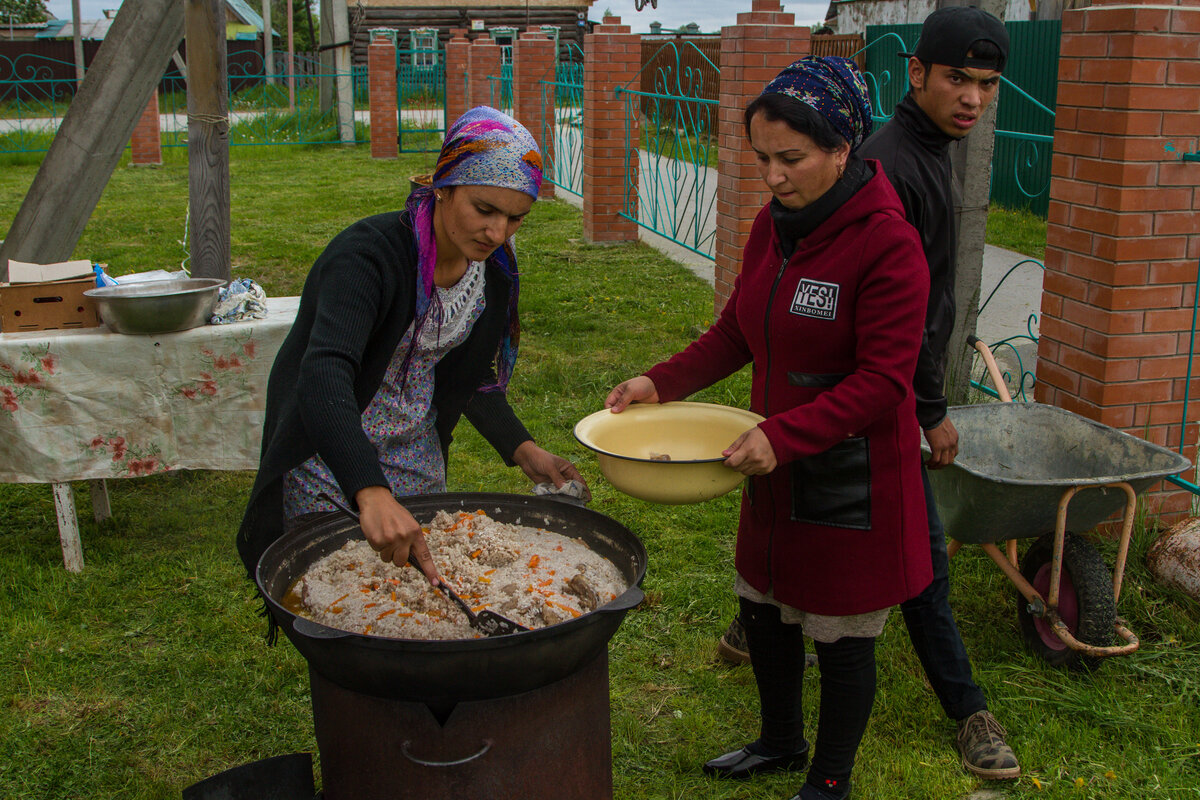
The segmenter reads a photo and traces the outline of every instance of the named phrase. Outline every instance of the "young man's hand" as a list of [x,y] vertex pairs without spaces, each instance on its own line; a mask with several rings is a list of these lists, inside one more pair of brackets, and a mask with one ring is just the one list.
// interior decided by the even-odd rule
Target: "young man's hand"
[[947,416],[940,424],[923,432],[932,453],[925,463],[929,469],[939,469],[949,465],[955,460],[958,450],[958,431]]

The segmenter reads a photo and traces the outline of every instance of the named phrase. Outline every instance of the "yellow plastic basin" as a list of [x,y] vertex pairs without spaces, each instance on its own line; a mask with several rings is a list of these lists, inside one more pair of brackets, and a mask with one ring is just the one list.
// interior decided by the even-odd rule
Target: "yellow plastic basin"
[[576,424],[573,432],[580,443],[596,452],[602,474],[618,491],[640,499],[661,504],[683,504],[701,502],[724,495],[739,485],[745,476],[723,464],[722,452],[741,434],[763,421],[763,417],[749,411],[721,405],[692,402],[672,402],[661,404],[633,404],[617,415],[606,409],[589,415]]

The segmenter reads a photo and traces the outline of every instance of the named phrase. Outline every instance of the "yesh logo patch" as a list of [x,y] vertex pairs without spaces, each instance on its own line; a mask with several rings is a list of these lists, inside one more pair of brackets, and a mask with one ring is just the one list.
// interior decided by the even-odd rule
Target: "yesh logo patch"
[[802,279],[799,284],[790,309],[791,313],[799,315],[831,320],[836,318],[837,301],[840,288],[838,284],[822,282],[806,279]]

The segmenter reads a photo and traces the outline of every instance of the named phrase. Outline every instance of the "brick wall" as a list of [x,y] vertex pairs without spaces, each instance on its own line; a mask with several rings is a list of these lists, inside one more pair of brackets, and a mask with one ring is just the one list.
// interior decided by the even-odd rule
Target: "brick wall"
[[[630,26],[620,25],[620,17],[606,17],[585,39],[583,153],[583,195],[584,237],[587,242],[610,242],[637,241],[638,224],[618,215],[626,206],[626,171],[630,174],[629,204],[636,209],[638,162],[636,148],[639,138],[636,116],[626,121],[625,98],[615,96],[615,89],[630,84],[637,76],[641,58],[640,35],[630,33]],[[634,152],[627,152],[626,135]]]
[[[470,107],[485,105],[496,107],[500,105],[500,97],[492,98],[492,82],[488,76],[498,77],[502,74],[501,47],[489,38],[482,38],[472,41],[469,47],[469,62],[468,66]],[[447,74],[447,85],[454,77]]]
[[[1196,423],[1181,427],[1200,244],[1200,212],[1196,211],[1200,164],[1183,162],[1179,157],[1200,147],[1200,5],[1164,6],[1124,2],[1064,12],[1037,373],[1036,400],[1059,406],[1176,450],[1185,436],[1185,455],[1196,460]],[[1168,490],[1149,497],[1151,509],[1173,516],[1190,510],[1191,493]],[[1188,413],[1193,419],[1200,404],[1200,376],[1195,376]]]
[[467,28],[456,28],[451,30],[452,38],[445,44],[446,122],[447,129],[470,107],[468,103],[470,95],[468,80],[470,74],[469,63],[471,44],[467,37]]
[[[555,45],[538,28],[531,28],[519,36],[514,45],[513,78],[514,116],[529,129],[541,148],[544,165],[550,163],[552,159],[555,90],[552,86],[543,94],[543,81],[554,82],[557,56]],[[543,198],[554,197],[554,186],[548,181],[543,181],[539,195]]]
[[133,164],[139,165],[162,164],[158,93],[156,88],[137,123],[131,137],[131,160]]
[[736,25],[723,27],[721,39],[721,80],[718,131],[718,157],[719,169],[716,204],[715,265],[715,308],[718,314],[731,295],[734,281],[741,268],[742,252],[755,216],[770,197],[756,168],[753,151],[745,134],[744,109],[785,66],[811,53],[809,28],[795,26],[795,14],[783,13],[779,0],[753,0],[751,12],[738,13]]
[[395,30],[377,27],[371,31],[371,41],[367,49],[370,129],[370,151],[373,158],[389,159],[398,157],[398,123]]

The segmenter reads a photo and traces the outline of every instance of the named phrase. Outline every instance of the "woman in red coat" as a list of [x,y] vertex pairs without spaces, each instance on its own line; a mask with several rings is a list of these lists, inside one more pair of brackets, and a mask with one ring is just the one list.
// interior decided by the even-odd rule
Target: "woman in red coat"
[[685,350],[612,390],[605,405],[619,413],[632,402],[655,403],[681,399],[752,363],[751,408],[767,419],[729,445],[725,464],[749,476],[744,490],[736,547],[737,595],[761,702],[761,736],[751,744],[707,762],[705,772],[721,777],[746,777],[758,772],[802,769],[809,764],[801,704],[805,633],[813,638],[821,669],[821,708],[811,769],[795,800],[840,800],[849,794],[851,768],[873,704],[875,685],[874,643],[891,607],[919,593],[931,579],[917,421],[911,387],[924,322],[929,276],[918,237],[878,162],[861,160],[853,154],[872,124],[866,85],[851,60],[827,57],[802,59],[784,70],[745,111],[746,128],[762,178],[774,197],[755,219],[732,296],[715,324]]

